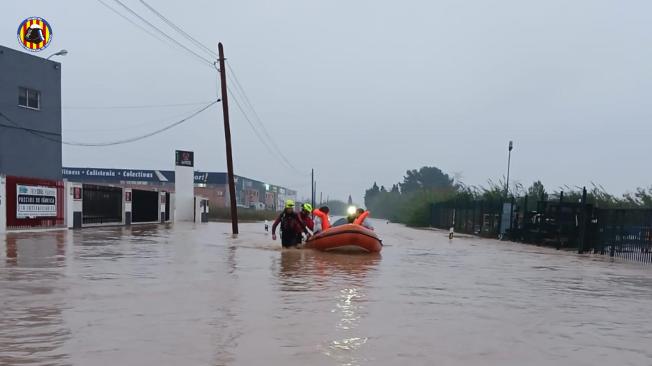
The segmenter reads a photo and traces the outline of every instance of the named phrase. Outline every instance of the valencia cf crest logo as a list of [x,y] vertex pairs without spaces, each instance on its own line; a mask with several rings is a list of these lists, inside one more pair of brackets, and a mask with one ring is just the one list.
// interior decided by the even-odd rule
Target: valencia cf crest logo
[[23,48],[33,52],[38,52],[48,47],[53,35],[51,26],[45,19],[37,17],[31,17],[24,20],[20,25],[17,33],[19,42]]

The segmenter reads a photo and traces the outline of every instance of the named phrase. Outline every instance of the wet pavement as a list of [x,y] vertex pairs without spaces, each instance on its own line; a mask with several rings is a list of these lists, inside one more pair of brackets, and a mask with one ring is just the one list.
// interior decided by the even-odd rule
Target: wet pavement
[[302,250],[282,250],[262,231],[262,224],[243,224],[238,240],[228,237],[229,224],[149,226],[35,233],[14,233],[0,239],[0,365],[459,365],[652,365],[652,267],[524,245],[474,238],[456,238],[449,242],[446,232],[410,229],[377,221],[376,226],[386,245],[381,255],[341,255]]

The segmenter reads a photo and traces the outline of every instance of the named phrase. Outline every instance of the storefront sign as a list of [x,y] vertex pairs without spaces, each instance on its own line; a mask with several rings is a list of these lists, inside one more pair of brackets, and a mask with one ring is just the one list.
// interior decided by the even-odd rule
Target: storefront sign
[[17,202],[16,219],[27,218],[50,217],[56,217],[57,215],[56,203],[57,197],[57,188],[39,186],[17,185]]
[[73,182],[121,182],[125,181],[142,182],[149,182],[156,183],[174,181],[174,172],[169,171],[149,170],[125,169],[86,168],[63,167],[62,172],[62,177]]
[[194,153],[191,151],[184,151],[176,150],[175,153],[175,157],[176,164],[177,166],[194,167]]

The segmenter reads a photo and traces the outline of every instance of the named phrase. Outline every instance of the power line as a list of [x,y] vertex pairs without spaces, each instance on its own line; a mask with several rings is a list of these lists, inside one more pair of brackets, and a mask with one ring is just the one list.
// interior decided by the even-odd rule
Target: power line
[[[230,65],[228,65],[236,81],[234,87],[242,93],[245,106],[252,110],[256,121],[269,141],[269,143],[262,137],[233,93],[230,89],[228,91],[233,97],[240,111],[241,111],[259,139],[273,155],[277,154],[288,167],[298,172],[298,171],[280,149],[265,127],[246,94]],[[141,3],[182,36],[213,57],[217,57],[216,53],[186,32],[180,27],[164,16],[154,8],[143,0],[140,0]],[[207,63],[212,67],[216,67],[215,63],[198,54],[182,44],[142,17],[119,0],[113,0],[132,14],[156,30],[161,34],[198,58]]]
[[294,170],[298,171],[289,161],[285,156],[265,126],[249,99],[244,89],[240,83],[235,72],[227,60],[227,65],[232,74],[235,81],[236,89],[240,88],[239,89],[242,95],[245,102],[251,110],[253,112],[254,116],[264,133],[270,141],[273,146],[278,153]]
[[[111,142],[99,143],[77,143],[73,145],[80,146],[107,146],[123,144],[133,142],[147,138],[158,134],[168,130],[181,124],[193,118],[217,103],[219,101],[215,101],[197,111],[185,118],[159,129],[146,134],[135,137],[130,138]],[[68,143],[71,145],[73,143]]]
[[[245,106],[249,108],[253,113],[254,117],[254,121],[258,124],[269,141],[273,150],[278,154],[291,169],[298,171],[292,164],[279,147],[271,135],[262,122],[261,118],[256,111],[239,81],[231,65],[227,61],[227,65],[231,73],[227,73],[227,77],[231,80],[235,80],[234,85],[235,90],[242,95]],[[218,57],[217,53],[186,32],[179,26],[163,15],[153,7],[143,0],[139,0],[140,2],[169,26],[195,45],[211,56],[216,58]],[[238,107],[250,124],[253,124],[240,104]],[[238,105],[237,96],[232,96]],[[259,135],[253,125],[252,127],[257,135]],[[232,95],[234,94],[232,90],[228,90]],[[232,79],[229,74],[234,74]]]
[[125,9],[133,15],[157,31],[166,38],[173,42],[177,45],[204,62],[209,65],[209,67],[213,68],[213,62],[209,60],[198,54],[175,39],[164,32],[159,28],[151,23],[141,16],[136,12],[127,6],[120,0],[112,0]]
[[14,126],[9,126],[1,123],[0,126],[22,130],[44,139],[66,145],[74,146],[93,147],[100,147],[117,145],[129,143],[141,140],[158,134],[168,130],[190,120],[217,103],[219,101],[214,101],[188,116],[180,120],[154,131],[141,135],[129,138],[108,142],[103,142],[89,143],[65,141],[62,139],[58,139],[52,138],[46,135],[62,136],[60,134],[39,130],[27,128],[21,126],[1,112],[0,115]]
[[217,53],[206,46],[186,32],[170,20],[164,16],[149,4],[143,0],[139,0],[141,3],[156,15],[168,25],[194,44],[213,57],[216,58],[218,57]]
[[[229,87],[227,87],[228,92],[232,96],[234,101],[235,101],[236,105],[249,125],[260,141],[265,147],[272,156],[280,157],[269,145],[266,140],[262,137],[253,123],[242,107],[240,103],[237,98]],[[280,160],[281,163],[286,164],[286,166],[293,169],[293,167],[283,160]]]
[[96,0],[99,2],[104,6],[110,10],[130,23],[136,27],[147,33],[154,38],[160,41],[161,42],[165,43],[165,41],[150,31],[145,28],[141,25],[135,22],[101,0]]
[[226,62],[227,66],[231,72],[230,74],[232,74],[234,79],[237,86],[241,91],[247,104],[254,113],[256,117],[260,120],[260,118],[254,108],[244,90],[244,89],[240,83],[235,72],[228,61]]
[[[20,130],[32,133],[40,133],[46,135],[61,136],[61,134],[59,133],[46,131],[35,129],[27,128],[15,125],[9,125],[1,123],[0,122],[0,127],[4,127],[4,128]],[[8,118],[1,112],[0,111],[0,115],[4,118],[8,120]]]
[[[125,124],[111,124],[111,127],[104,128],[100,128],[96,126],[92,126],[87,128],[71,128],[66,125],[62,126],[63,130],[66,134],[69,132],[95,132],[108,131],[106,132],[115,131],[123,131],[127,128],[135,131],[139,128],[142,127],[159,126],[164,123],[169,123],[170,120],[177,120],[184,117],[189,113],[188,109],[182,113],[168,114],[165,118],[161,118],[144,122],[135,123],[131,121],[122,121],[127,123]],[[211,102],[207,102],[202,105],[204,105]]]
[[159,108],[163,108],[183,106],[189,106],[204,105],[211,102],[207,101],[202,102],[182,103],[161,104],[141,105],[125,105],[103,106],[64,106],[63,109],[76,110],[97,110],[120,109],[140,109]]

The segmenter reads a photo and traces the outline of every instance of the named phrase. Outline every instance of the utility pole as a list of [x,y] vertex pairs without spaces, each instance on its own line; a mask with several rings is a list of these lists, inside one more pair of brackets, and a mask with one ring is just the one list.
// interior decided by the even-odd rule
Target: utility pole
[[314,169],[312,169],[311,172],[311,203],[314,209],[315,205],[315,186],[314,173]]
[[236,194],[233,167],[231,136],[229,120],[228,99],[228,93],[226,81],[226,72],[224,52],[222,42],[218,43],[219,59],[219,69],[220,75],[222,100],[224,123],[227,165],[228,179],[231,211],[232,229],[232,233],[235,237],[239,232],[238,227],[238,220]]

